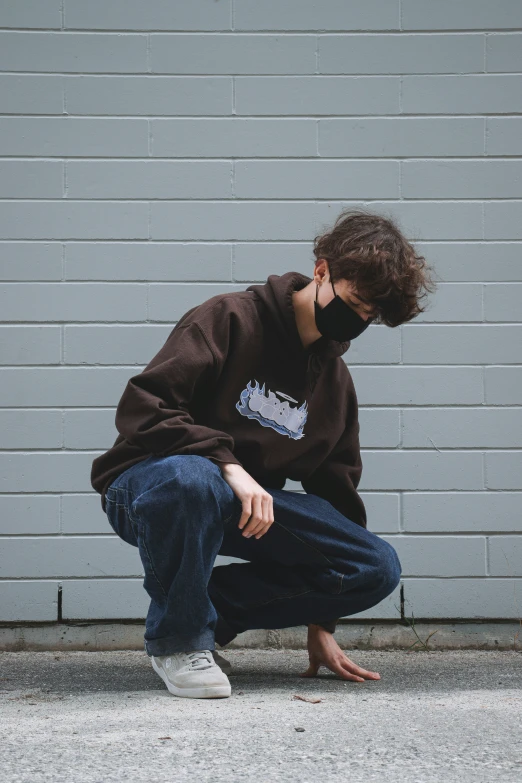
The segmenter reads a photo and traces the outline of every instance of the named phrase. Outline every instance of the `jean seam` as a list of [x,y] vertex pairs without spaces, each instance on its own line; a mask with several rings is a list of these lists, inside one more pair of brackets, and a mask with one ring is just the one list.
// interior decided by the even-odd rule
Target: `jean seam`
[[252,608],[257,608],[274,602],[275,601],[288,599],[300,596],[315,591],[311,588],[304,591],[296,593],[291,594],[287,594],[273,598],[272,598],[267,601],[262,602],[249,605],[249,609]]
[[314,546],[301,538],[295,533],[281,523],[274,519],[274,524],[282,528],[288,533],[292,535],[302,544],[306,546],[311,549],[325,559],[329,565],[330,565],[333,569],[334,565],[330,559],[322,552]]
[[[148,558],[152,572],[166,599],[168,599],[168,592],[157,575],[154,565],[146,540],[145,527],[138,514],[135,515],[136,519],[133,518],[133,514],[131,514],[130,509],[126,509],[131,522],[140,526],[142,533],[142,544]],[[137,535],[136,538],[139,540]]]
[[121,508],[127,508],[127,504],[123,503],[117,503],[111,499],[109,498],[107,498],[107,504],[109,504],[109,503],[113,506]]

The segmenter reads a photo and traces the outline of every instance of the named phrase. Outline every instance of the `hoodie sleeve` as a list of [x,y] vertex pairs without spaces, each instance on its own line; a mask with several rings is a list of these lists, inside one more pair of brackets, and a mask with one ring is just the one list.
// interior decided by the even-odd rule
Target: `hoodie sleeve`
[[[360,452],[358,411],[357,398],[352,387],[352,401],[348,413],[349,417],[342,435],[335,447],[327,458],[311,476],[301,481],[302,486],[306,491],[317,495],[328,501],[345,516],[365,528],[367,524],[366,511],[362,500],[356,490],[362,474],[362,462]],[[313,623],[321,626],[331,633],[335,632],[338,620],[317,620]]]
[[118,432],[130,443],[153,455],[166,456],[177,454],[188,454],[204,456],[215,462],[230,462],[241,464],[233,454],[234,439],[226,433],[196,423],[191,414],[191,403],[197,395],[209,393],[216,381],[221,369],[218,361],[198,323],[191,321],[174,328],[163,346],[142,372],[129,379],[116,410],[115,423]]
[[364,504],[357,490],[362,475],[362,462],[360,452],[358,410],[357,398],[352,383],[345,427],[340,438],[328,456],[311,475],[301,481],[304,490],[308,493],[315,494],[330,502],[339,512],[364,528],[368,525]]

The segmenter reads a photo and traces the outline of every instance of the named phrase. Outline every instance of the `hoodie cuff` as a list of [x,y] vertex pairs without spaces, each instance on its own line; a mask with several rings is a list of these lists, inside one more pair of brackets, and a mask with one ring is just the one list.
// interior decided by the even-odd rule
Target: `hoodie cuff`
[[334,634],[338,620],[331,620],[327,621],[318,621],[313,624],[318,625],[322,627],[329,632],[333,634]]
[[216,450],[211,454],[205,455],[208,459],[219,465],[219,463],[232,463],[237,464],[243,466],[241,462],[237,459],[231,451],[225,447],[223,447]]

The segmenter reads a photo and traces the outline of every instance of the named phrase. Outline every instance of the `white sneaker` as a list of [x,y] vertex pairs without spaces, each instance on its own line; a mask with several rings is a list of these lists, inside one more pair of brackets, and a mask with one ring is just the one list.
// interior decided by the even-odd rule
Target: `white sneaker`
[[152,666],[165,683],[170,693],[177,696],[192,698],[212,698],[229,697],[231,693],[231,686],[227,676],[216,663],[210,650],[200,650],[175,653],[163,656],[151,656]]

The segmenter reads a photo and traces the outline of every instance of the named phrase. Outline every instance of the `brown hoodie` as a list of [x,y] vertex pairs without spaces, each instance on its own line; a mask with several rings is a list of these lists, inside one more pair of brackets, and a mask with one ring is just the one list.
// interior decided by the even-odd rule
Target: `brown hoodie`
[[143,371],[129,379],[116,411],[115,424],[119,434],[112,447],[92,461],[91,486],[100,494],[104,512],[106,490],[119,474],[150,455],[198,454],[218,463],[234,462],[242,465],[259,484],[282,489],[287,478],[301,482],[305,491],[321,496],[352,521],[366,528],[366,510],[357,490],[362,470],[359,440],[358,403],[351,375],[342,357],[351,344],[322,337],[304,349],[296,324],[291,294],[309,284],[313,279],[295,271],[269,276],[265,284],[251,285],[244,291],[216,295],[182,315],[161,349]]

